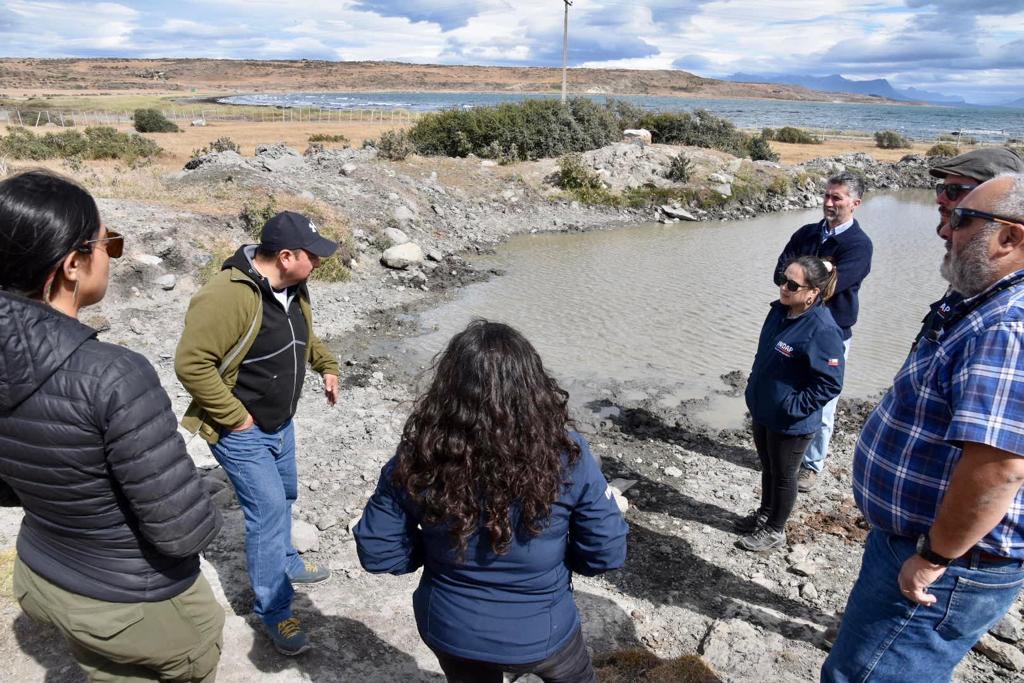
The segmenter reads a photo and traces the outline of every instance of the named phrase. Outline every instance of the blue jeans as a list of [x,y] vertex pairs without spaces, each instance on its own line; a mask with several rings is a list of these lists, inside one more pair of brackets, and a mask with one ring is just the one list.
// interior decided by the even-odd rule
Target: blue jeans
[[851,683],[901,681],[949,681],[956,666],[981,636],[999,621],[1010,608],[1024,583],[1024,562],[1011,560],[996,562],[979,560],[974,552],[955,562],[929,590],[938,600],[933,606],[924,607],[902,596],[897,580],[904,561],[916,552],[916,540],[874,530],[868,535],[859,576],[851,592],[836,641],[820,672],[822,683]]
[[297,497],[297,476],[293,422],[289,422],[274,432],[268,433],[255,426],[240,432],[223,431],[218,442],[211,447],[213,455],[226,472],[234,487],[244,515],[247,569],[255,596],[254,612],[268,625],[273,625],[291,616],[292,587],[288,575],[301,572],[304,566],[291,542],[291,508]]
[[[801,466],[820,473],[823,467],[834,428],[835,418],[839,397],[838,395],[824,406],[822,414],[822,424],[805,452]],[[844,371],[849,354],[850,339],[845,339],[843,343],[844,351]]]

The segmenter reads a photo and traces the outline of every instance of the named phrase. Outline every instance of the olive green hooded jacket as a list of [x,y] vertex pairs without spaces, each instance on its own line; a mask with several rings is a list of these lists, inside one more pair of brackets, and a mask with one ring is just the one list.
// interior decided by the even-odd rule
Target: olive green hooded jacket
[[[178,378],[193,398],[180,424],[191,434],[199,433],[209,444],[217,443],[221,429],[237,426],[245,421],[248,411],[232,392],[243,360],[252,346],[261,327],[263,310],[262,296],[257,284],[246,274],[237,268],[229,267],[217,273],[192,299],[186,314],[184,330],[176,350],[175,369]],[[307,287],[301,285],[297,296],[308,330],[307,361],[317,373],[339,375],[339,363],[312,330],[312,314]]]

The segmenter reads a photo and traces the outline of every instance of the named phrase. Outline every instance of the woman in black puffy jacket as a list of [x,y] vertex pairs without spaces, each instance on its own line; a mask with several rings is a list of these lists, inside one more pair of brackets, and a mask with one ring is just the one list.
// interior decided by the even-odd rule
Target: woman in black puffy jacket
[[28,616],[56,627],[66,639],[74,657],[93,680],[214,681],[219,658],[224,614],[199,570],[198,554],[219,531],[221,519],[186,452],[168,399],[152,366],[140,354],[97,340],[95,331],[77,321],[78,310],[101,300],[106,292],[110,259],[121,256],[124,238],[103,226],[93,197],[74,183],[45,171],[32,171],[0,181],[0,489],[24,508],[14,575],[15,596]]

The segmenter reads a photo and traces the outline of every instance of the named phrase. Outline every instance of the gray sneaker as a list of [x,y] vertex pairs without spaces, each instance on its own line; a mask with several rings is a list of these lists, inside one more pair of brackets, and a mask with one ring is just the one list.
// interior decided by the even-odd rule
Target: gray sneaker
[[276,649],[282,654],[288,656],[294,656],[302,653],[312,648],[307,636],[302,629],[298,618],[290,617],[274,625],[266,625],[266,630]]
[[768,520],[768,516],[765,511],[758,509],[734,522],[733,527],[734,531],[745,535],[750,534],[765,526]]
[[786,536],[784,531],[776,531],[770,527],[764,526],[753,533],[740,539],[738,543],[740,547],[746,550],[754,552],[763,552],[779,548],[786,544]]
[[814,489],[818,478],[818,473],[809,468],[801,467],[798,477],[798,491],[802,493],[807,493]]

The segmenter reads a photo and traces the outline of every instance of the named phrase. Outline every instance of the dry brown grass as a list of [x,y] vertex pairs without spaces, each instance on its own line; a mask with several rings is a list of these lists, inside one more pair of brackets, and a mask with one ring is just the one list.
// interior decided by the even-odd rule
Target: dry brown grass
[[[910,149],[882,149],[877,147],[873,138],[844,139],[827,139],[821,144],[795,144],[772,141],[769,146],[780,155],[780,162],[784,164],[799,164],[818,157],[828,157],[855,152],[864,152],[879,161],[894,162],[909,154],[924,154],[935,142],[915,142]],[[961,146],[959,153],[970,151],[971,147]]]
[[[179,133],[148,133],[142,135],[155,141],[166,152],[153,162],[164,170],[180,170],[191,157],[194,151],[202,148],[218,138],[227,136],[239,145],[244,156],[253,156],[256,145],[263,144],[283,143],[302,152],[309,146],[308,137],[317,133],[334,135],[341,134],[348,138],[350,146],[360,147],[364,140],[377,137],[385,130],[404,128],[404,124],[385,122],[323,122],[279,122],[273,123],[251,122],[214,122],[202,127],[186,127]],[[39,134],[60,129],[45,126],[29,129]],[[129,125],[115,126],[119,131],[129,133],[135,130]],[[324,143],[328,149],[343,146],[336,143]],[[0,134],[6,134],[6,126],[0,126]]]

